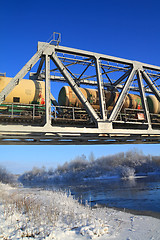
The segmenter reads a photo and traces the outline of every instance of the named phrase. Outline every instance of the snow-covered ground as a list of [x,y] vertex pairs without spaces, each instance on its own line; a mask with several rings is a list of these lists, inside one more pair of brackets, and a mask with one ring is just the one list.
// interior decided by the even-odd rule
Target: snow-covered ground
[[104,240],[108,239],[129,240],[150,240],[156,240],[160,239],[160,220],[155,218],[144,216],[139,216],[107,208],[98,208],[91,209],[89,205],[84,206],[80,204],[69,194],[62,192],[43,191],[43,190],[12,187],[8,185],[0,183],[0,239],[6,240],[11,239],[44,239],[49,240],[53,239],[58,240],[76,240],[83,239],[81,240],[93,239]]

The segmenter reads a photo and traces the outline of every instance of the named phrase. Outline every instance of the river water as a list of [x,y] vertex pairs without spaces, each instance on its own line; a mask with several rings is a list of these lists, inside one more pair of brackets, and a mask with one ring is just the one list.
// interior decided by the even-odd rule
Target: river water
[[160,176],[152,176],[142,177],[138,177],[133,179],[129,179],[125,180],[117,178],[97,180],[97,179],[78,182],[69,183],[69,184],[65,183],[50,185],[46,184],[43,188],[51,190],[60,189],[70,191],[72,195],[74,195],[76,199],[83,203],[87,202],[92,206],[96,205],[96,204],[104,206],[142,211],[150,211],[160,213]]
[[50,186],[49,188],[59,188],[68,190],[69,189],[72,195],[74,195],[77,200],[78,198],[80,202],[84,203],[87,201],[92,206],[97,204],[104,205],[110,207],[123,208],[136,210],[147,211],[160,212],[160,176],[149,176],[147,177],[140,177],[128,180],[117,179],[117,178],[113,179],[93,180],[73,183],[68,185],[69,184],[62,184],[54,186]]

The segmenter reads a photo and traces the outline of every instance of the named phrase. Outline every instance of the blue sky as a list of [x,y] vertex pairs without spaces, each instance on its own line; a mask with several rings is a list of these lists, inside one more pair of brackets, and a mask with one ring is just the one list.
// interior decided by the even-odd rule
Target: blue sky
[[160,154],[159,145],[105,145],[93,146],[95,145],[89,146],[77,146],[0,146],[0,165],[6,167],[10,172],[15,173],[22,173],[25,171],[31,170],[33,166],[41,167],[45,165],[47,169],[51,167],[55,168],[59,165],[63,164],[64,162],[69,161],[73,159],[79,155],[85,154],[88,159],[91,152],[94,154],[95,158],[112,154],[124,151],[124,152],[135,148],[141,150],[146,154],[158,155]]
[[[73,0],[61,0],[57,1],[53,0],[48,1],[34,0],[21,1],[15,0],[8,0],[4,1],[0,1],[1,14],[0,15],[0,51],[1,55],[0,68],[0,72],[6,72],[7,76],[13,77],[33,55],[36,51],[38,41],[47,41],[54,31],[62,33],[62,40],[61,45],[76,48],[93,51],[115,56],[144,62],[157,65],[160,65],[160,2],[157,0],[147,1],[149,0],[133,0],[135,1],[117,0],[112,1],[106,0]],[[40,166],[44,165],[48,167],[52,166],[55,167],[59,164],[74,158],[74,156],[84,154],[88,155],[92,151],[96,157],[130,149],[135,145],[120,145],[110,146],[105,146],[0,146],[0,164],[4,166],[12,172],[17,173],[30,169],[34,166]],[[160,155],[160,145],[137,145],[136,147],[143,150],[147,154]]]

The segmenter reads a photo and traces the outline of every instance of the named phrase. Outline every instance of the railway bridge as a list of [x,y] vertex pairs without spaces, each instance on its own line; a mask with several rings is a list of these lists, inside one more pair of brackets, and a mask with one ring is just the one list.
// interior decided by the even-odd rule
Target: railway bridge
[[[8,145],[11,144],[55,145],[59,145],[63,144],[67,145],[121,144],[160,143],[160,90],[159,92],[160,67],[140,62],[72,48],[59,45],[59,40],[60,34],[57,39],[49,43],[39,42],[37,51],[18,73],[3,88],[1,78],[0,81],[0,144]],[[22,80],[29,73],[29,79],[34,82],[43,83],[45,87],[45,91],[44,102],[21,103],[18,95],[13,95],[13,101],[5,102],[10,93],[21,84]]]

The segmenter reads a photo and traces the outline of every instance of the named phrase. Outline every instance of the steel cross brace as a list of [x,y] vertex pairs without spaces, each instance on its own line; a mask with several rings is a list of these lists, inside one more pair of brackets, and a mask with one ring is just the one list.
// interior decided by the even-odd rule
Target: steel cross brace
[[117,81],[112,84],[112,86],[116,87],[119,83],[120,83],[127,77],[128,77],[131,72],[131,69],[130,69],[120,77]]
[[141,73],[139,69],[138,68],[137,73],[138,83],[140,91],[141,98],[142,104],[144,111],[149,127],[150,128],[152,128],[151,123],[150,115],[149,112],[148,105],[145,93],[144,85],[143,84]]
[[20,80],[22,80],[23,77],[28,73],[41,57],[43,53],[43,51],[50,45],[45,43],[41,46],[41,47],[34,55],[25,65],[16,75],[7,85],[0,93],[0,104],[4,101],[8,94],[13,90],[16,85],[18,85]]
[[36,73],[36,77],[37,79],[39,75],[43,66],[44,60],[45,62],[45,57],[43,56],[42,55],[41,60],[39,64],[39,66]]
[[106,120],[105,111],[105,103],[104,96],[105,98],[104,93],[105,95],[104,90],[104,85],[102,81],[103,81],[101,71],[100,65],[100,61],[97,57],[95,60],[95,62],[97,77],[98,92],[99,94],[99,101],[100,105],[101,117],[103,120]]
[[160,92],[159,92],[154,84],[145,71],[141,71],[142,73],[142,75],[144,79],[150,88],[157,98],[160,103]]
[[97,115],[95,111],[79,89],[78,85],[77,84],[71,76],[61,61],[60,61],[55,52],[53,52],[51,56],[51,58],[60,71],[63,76],[67,81],[71,87],[72,89],[75,93],[86,109],[86,110],[90,116],[91,116],[93,121],[94,121],[96,124],[98,120],[100,120],[99,116]]
[[126,81],[124,86],[120,94],[114,107],[109,118],[109,121],[113,121],[117,119],[116,118],[122,106],[128,90],[136,71],[135,67],[133,65],[133,68],[127,80]]

